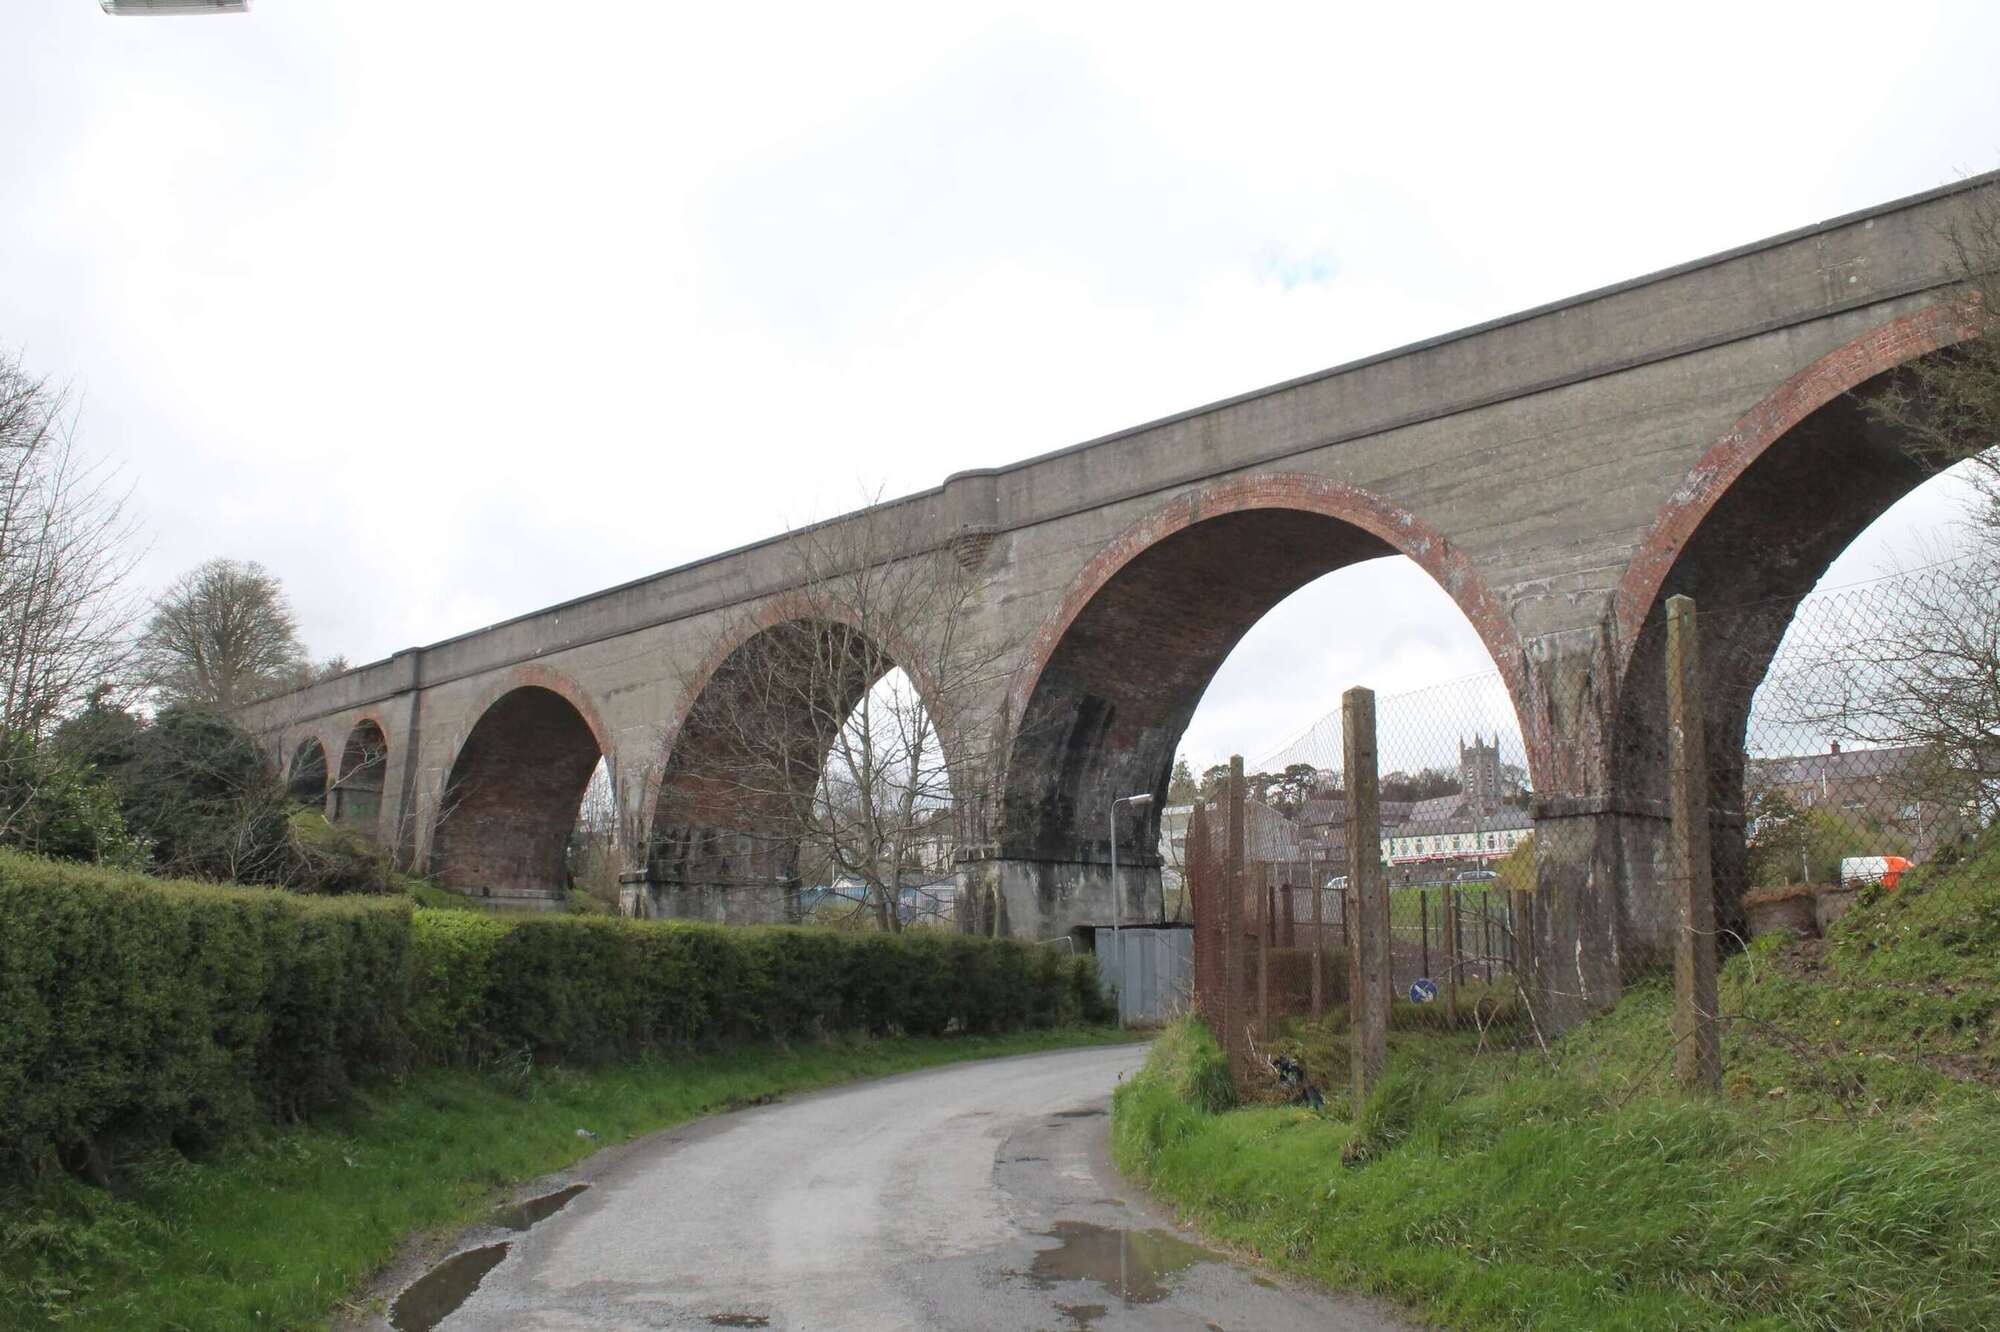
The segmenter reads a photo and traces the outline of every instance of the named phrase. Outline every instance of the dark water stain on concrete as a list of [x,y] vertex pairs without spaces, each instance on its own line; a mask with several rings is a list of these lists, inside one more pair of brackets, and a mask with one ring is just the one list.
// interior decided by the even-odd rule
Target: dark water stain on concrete
[[499,1242],[460,1252],[433,1268],[403,1291],[390,1310],[390,1324],[400,1332],[428,1332],[455,1310],[476,1290],[483,1279],[507,1254],[511,1243]]
[[1102,1108],[1082,1108],[1056,1112],[1054,1117],[1060,1119],[1077,1119],[1104,1116],[1107,1112]]
[[1199,1262],[1224,1262],[1222,1256],[1163,1230],[1129,1230],[1073,1221],[1058,1221],[1047,1236],[1061,1241],[1054,1247],[1036,1253],[1028,1276],[1046,1290],[1063,1281],[1085,1280],[1099,1284],[1128,1304],[1155,1303],[1167,1294],[1171,1278]]
[[720,1313],[709,1316],[708,1321],[712,1326],[736,1328],[762,1328],[770,1326],[768,1316],[743,1313]]
[[558,1191],[497,1209],[494,1223],[509,1230],[525,1231],[538,1222],[560,1210],[590,1186],[579,1182]]
[[1097,1319],[1103,1317],[1108,1310],[1107,1306],[1100,1304],[1057,1305],[1058,1312],[1062,1314],[1066,1322],[1080,1332],[1092,1332]]

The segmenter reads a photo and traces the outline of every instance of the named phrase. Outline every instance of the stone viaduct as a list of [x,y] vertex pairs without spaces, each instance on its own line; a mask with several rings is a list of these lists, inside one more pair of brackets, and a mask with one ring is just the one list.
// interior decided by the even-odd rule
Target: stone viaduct
[[[969,918],[1035,939],[1110,917],[1106,801],[1115,794],[1165,790],[1179,737],[1208,681],[1239,637],[1278,600],[1329,570],[1400,552],[1432,574],[1475,626],[1510,688],[1529,752],[1541,879],[1532,938],[1536,960],[1592,1005],[1616,996],[1624,963],[1659,950],[1670,898],[1660,878],[1664,837],[1660,663],[1640,646],[1669,594],[1692,593],[1705,614],[1754,603],[1785,608],[1707,659],[1718,860],[1739,857],[1742,723],[1790,609],[1859,531],[1925,476],[1859,406],[1901,366],[1966,336],[1950,305],[1948,222],[2000,179],[1996,174],[1881,206],[1009,465],[954,475],[936,489],[878,506],[917,549],[948,544],[989,577],[973,626],[1009,663],[980,724],[995,728],[1000,762],[980,792],[960,792],[960,902],[988,904]],[[244,718],[288,771],[327,766],[330,813],[371,829],[404,860],[463,890],[534,898],[559,888],[565,838],[594,765],[608,757],[635,868],[655,840],[660,783],[693,700],[756,627],[785,619],[795,565],[779,537],[417,649],[252,707]],[[1135,917],[1158,890],[1157,812],[1131,822],[1117,887]],[[728,894],[653,877],[636,896],[648,910],[734,918]]]

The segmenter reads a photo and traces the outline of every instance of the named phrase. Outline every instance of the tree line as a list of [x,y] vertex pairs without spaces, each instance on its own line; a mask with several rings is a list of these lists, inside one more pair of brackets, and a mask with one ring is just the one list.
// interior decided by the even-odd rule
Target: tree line
[[68,391],[27,369],[17,354],[0,351],[0,842],[43,854],[181,876],[334,890],[386,887],[388,866],[365,850],[302,837],[291,821],[296,807],[250,737],[227,718],[239,705],[347,669],[340,658],[314,663],[304,649],[295,615],[278,579],[257,563],[217,557],[191,569],[151,597],[135,581],[146,541],[127,482],[80,445],[77,413]]

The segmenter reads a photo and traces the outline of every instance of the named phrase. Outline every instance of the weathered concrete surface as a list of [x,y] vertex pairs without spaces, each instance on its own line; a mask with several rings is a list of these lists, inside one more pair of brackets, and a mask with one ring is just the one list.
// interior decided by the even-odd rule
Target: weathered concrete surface
[[[1105,803],[1114,795],[1165,790],[1177,739],[1215,668],[1244,631],[1277,600],[1320,573],[1389,553],[1406,554],[1439,579],[1483,638],[1512,689],[1542,807],[1536,953],[1583,1009],[1609,1002],[1632,961],[1658,955],[1669,915],[1658,885],[1662,800],[1657,664],[1640,645],[1667,594],[1695,595],[1708,622],[1733,605],[1800,597],[1848,539],[1920,479],[1895,445],[1871,431],[1850,397],[1964,334],[1944,300],[1951,262],[1940,231],[1986,176],[1010,465],[953,477],[937,488],[878,508],[915,549],[947,546],[991,577],[969,632],[1004,655],[1006,677],[951,725],[994,737],[1006,761],[959,797],[969,923],[1039,938],[1106,917]],[[564,783],[520,781],[489,813],[528,832],[508,863],[468,864],[438,832],[440,813],[483,781],[466,752],[480,720],[515,689],[555,694],[613,766],[635,868],[659,825],[680,838],[682,878],[741,874],[724,829],[657,817],[681,719],[748,630],[782,617],[799,565],[781,537],[396,656],[248,711],[280,761],[313,738],[335,756],[364,718],[380,724],[389,744],[377,828],[406,860],[456,879],[550,872],[532,851],[570,816]],[[1718,863],[1742,850],[1728,805],[1729,773],[1740,768],[1740,714],[1776,640],[1748,643],[1713,667],[1711,749],[1725,789],[1714,841]],[[1158,801],[1119,848],[1135,904],[1155,890]],[[657,898],[713,910],[712,884],[687,880]]]
[[[579,1198],[523,1235],[468,1236],[513,1239],[513,1249],[441,1329],[510,1332],[610,1328],[935,1329],[1197,1329],[1207,1326],[1326,1332],[1410,1326],[1379,1303],[1280,1283],[1233,1262],[1202,1260],[1157,1238],[1174,1225],[1119,1179],[1106,1158],[1108,1097],[1116,1082],[1144,1061],[1143,1047],[1125,1046],[991,1061],[908,1075],[720,1118],[628,1151]],[[1144,1268],[1164,1247],[1173,1253],[1150,1281]]]

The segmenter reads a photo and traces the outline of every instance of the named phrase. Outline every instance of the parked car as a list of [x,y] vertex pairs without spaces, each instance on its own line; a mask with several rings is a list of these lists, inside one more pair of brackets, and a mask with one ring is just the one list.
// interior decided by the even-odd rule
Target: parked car
[[1452,882],[1456,885],[1465,885],[1492,882],[1498,880],[1499,876],[1497,872],[1490,869],[1476,869],[1458,873]]

